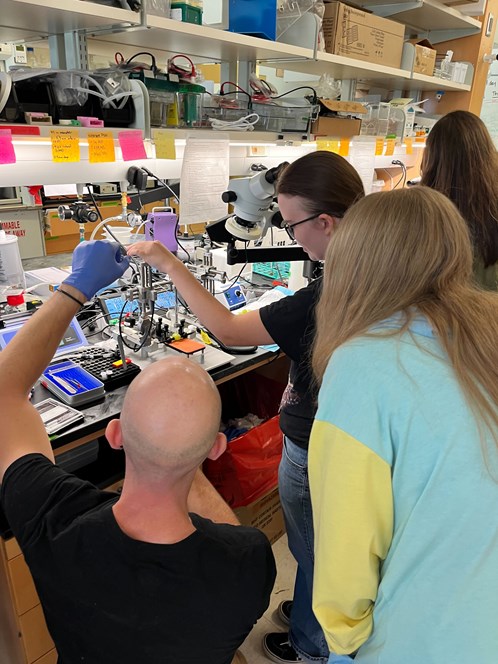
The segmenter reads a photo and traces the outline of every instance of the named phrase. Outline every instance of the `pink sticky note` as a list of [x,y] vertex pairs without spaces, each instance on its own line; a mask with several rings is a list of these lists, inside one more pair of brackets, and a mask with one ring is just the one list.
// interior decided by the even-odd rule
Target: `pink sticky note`
[[16,163],[16,156],[13,144],[12,139],[11,131],[7,129],[0,129],[0,164],[11,164]]
[[129,130],[125,131],[119,132],[118,137],[122,153],[123,160],[126,161],[143,159],[147,159],[144,143],[143,142],[141,130]]

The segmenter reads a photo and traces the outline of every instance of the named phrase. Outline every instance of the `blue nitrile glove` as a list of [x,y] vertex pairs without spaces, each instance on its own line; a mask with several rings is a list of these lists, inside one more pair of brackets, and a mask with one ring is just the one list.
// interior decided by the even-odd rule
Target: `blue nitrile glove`
[[107,286],[124,273],[129,266],[129,258],[122,255],[119,243],[100,240],[81,242],[74,250],[72,260],[72,274],[62,283],[70,285],[79,290],[87,300],[91,299],[98,290]]

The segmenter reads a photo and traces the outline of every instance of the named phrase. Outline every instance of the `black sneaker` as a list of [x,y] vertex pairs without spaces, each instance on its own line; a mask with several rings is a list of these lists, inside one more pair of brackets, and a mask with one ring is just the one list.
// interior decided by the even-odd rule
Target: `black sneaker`
[[271,660],[280,664],[300,662],[302,661],[294,649],[290,644],[287,632],[278,632],[266,634],[263,640],[263,649],[266,656]]
[[292,607],[292,600],[285,600],[280,603],[277,609],[277,614],[280,620],[286,625],[290,625],[290,618]]

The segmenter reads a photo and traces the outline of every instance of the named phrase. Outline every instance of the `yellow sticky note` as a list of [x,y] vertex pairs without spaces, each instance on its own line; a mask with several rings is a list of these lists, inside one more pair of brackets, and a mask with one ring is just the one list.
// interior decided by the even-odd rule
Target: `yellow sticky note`
[[406,137],[405,140],[406,150],[406,155],[413,154],[413,137]]
[[341,138],[340,143],[340,145],[339,154],[344,157],[348,156],[349,152],[350,143],[350,139],[348,138]]
[[162,159],[176,160],[175,137],[174,131],[168,130],[156,130],[153,135],[154,145],[155,143],[156,158]]
[[378,138],[376,139],[375,150],[375,155],[380,157],[383,153],[384,147],[384,139],[382,138]]
[[113,135],[111,131],[92,131],[88,133],[89,153],[89,162],[92,163],[115,162],[115,152]]
[[65,163],[72,162],[79,162],[80,160],[79,133],[77,129],[50,129],[50,136],[52,147],[52,158],[53,162]]
[[386,139],[386,143],[385,156],[390,156],[394,154],[395,143],[395,139]]
[[339,154],[339,140],[330,140],[323,138],[319,138],[321,139],[317,139],[317,150],[321,150],[330,151]]

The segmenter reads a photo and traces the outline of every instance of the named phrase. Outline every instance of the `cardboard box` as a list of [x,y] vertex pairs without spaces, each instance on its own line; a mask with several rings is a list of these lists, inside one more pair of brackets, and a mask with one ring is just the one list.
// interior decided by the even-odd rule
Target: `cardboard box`
[[415,54],[413,64],[413,72],[424,74],[430,76],[434,74],[437,53],[432,44],[426,39],[421,40],[409,40],[409,43],[413,44],[415,49]]
[[338,112],[354,114],[367,114],[367,110],[364,104],[360,102],[350,101],[338,101],[338,100],[319,97],[318,101],[320,105],[320,113],[330,111],[340,113]]
[[344,4],[340,2],[332,2],[325,5],[325,11],[323,19],[323,28],[326,52],[344,56],[372,63],[399,68],[401,61],[405,27],[401,24]]
[[312,123],[311,133],[320,136],[328,136],[340,138],[348,138],[356,136],[360,134],[361,124],[361,119],[319,116],[317,120]]
[[237,508],[234,511],[241,523],[243,525],[256,527],[264,532],[272,545],[277,540],[285,533],[285,525],[279,497],[278,487],[276,487],[248,505],[243,507]]

